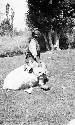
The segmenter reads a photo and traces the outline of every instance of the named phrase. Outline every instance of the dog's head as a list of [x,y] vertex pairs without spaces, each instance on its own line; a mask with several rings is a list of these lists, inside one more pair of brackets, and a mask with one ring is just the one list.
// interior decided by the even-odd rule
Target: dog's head
[[33,70],[34,74],[38,77],[44,74],[47,74],[47,68],[45,67],[34,67]]

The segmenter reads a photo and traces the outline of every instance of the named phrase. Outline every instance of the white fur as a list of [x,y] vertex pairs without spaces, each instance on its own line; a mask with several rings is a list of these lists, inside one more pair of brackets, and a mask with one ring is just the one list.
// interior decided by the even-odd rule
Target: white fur
[[32,85],[30,84],[34,81],[37,81],[37,77],[32,73],[30,74],[26,71],[24,71],[24,65],[20,66],[19,68],[17,68],[9,73],[6,77],[4,81],[3,89],[14,89],[14,90],[19,89],[19,86],[20,88],[22,84],[30,83],[28,84]]
[[45,75],[47,70],[44,64],[42,62],[42,67],[33,66],[35,67],[33,69],[34,73],[29,73],[26,71],[24,71],[24,65],[21,66],[10,72],[6,77],[4,81],[3,89],[14,89],[15,90],[20,88],[22,86],[20,85],[26,84],[30,85],[30,88],[32,86],[32,82],[36,82],[37,81],[37,77],[42,74],[45,73]]
[[44,63],[45,62],[41,62],[41,66],[37,66],[39,67],[35,66],[33,69],[34,74],[38,76],[38,77],[44,73],[45,74],[49,73],[47,71],[47,69]]
[[70,121],[67,125],[75,125],[75,119],[74,119]]

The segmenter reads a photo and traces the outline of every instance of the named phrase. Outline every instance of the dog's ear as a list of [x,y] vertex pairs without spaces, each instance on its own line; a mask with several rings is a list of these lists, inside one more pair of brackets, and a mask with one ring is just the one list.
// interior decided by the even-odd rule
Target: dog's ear
[[32,73],[33,72],[33,68],[32,67],[29,71],[29,73]]
[[49,81],[49,80],[46,76],[44,79],[44,83],[47,84],[45,83]]
[[43,79],[44,84],[47,84],[45,83],[49,81],[49,80],[46,75],[46,74],[43,73],[39,78]]

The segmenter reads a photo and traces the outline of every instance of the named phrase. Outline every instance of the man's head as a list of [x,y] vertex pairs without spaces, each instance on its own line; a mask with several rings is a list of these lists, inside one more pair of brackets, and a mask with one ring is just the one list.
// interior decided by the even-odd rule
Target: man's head
[[32,37],[34,38],[36,38],[40,35],[40,31],[39,33],[38,28],[34,28],[33,32],[32,33]]

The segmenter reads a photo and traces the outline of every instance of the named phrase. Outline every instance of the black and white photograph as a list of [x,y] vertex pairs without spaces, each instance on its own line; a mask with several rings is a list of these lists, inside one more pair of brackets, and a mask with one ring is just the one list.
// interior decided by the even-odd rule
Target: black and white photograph
[[75,125],[75,0],[0,0],[0,125]]

